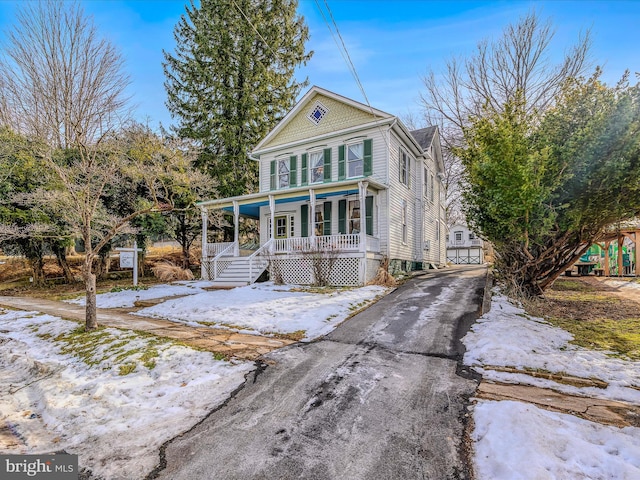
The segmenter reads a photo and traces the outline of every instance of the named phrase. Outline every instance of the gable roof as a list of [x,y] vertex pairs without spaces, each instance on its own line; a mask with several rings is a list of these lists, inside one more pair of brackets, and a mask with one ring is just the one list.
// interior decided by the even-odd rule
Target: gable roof
[[[375,125],[378,122],[384,123],[392,121],[395,117],[390,114],[343,96],[317,86],[313,86],[282,119],[255,147],[252,152],[254,155],[259,151],[270,148],[273,143],[280,143],[283,139],[276,138],[286,130],[289,124],[299,122],[298,117],[305,117],[305,115],[298,115],[303,111],[313,105],[316,100],[319,99],[344,105],[357,114],[357,119],[352,117],[351,121],[360,124],[365,124],[370,123]],[[344,124],[342,128],[348,128],[355,125],[349,124]]]

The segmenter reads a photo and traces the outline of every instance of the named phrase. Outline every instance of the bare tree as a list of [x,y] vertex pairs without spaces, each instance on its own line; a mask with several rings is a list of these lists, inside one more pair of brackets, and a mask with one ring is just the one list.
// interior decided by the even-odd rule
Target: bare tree
[[[69,233],[82,239],[84,243],[85,253],[82,271],[86,294],[86,329],[97,328],[96,305],[96,276],[93,263],[117,235],[135,232],[130,223],[133,219],[148,213],[170,210],[174,203],[174,192],[188,188],[191,169],[189,160],[179,152],[166,148],[161,139],[140,125],[134,125],[116,135],[112,134],[90,147],[79,145],[77,149],[59,150],[49,149],[40,153],[48,166],[56,188],[40,189],[32,194],[30,200],[35,207],[45,205],[48,210],[55,211],[59,221],[69,229]],[[117,208],[108,208],[114,201],[114,196],[121,194],[123,185],[130,186],[131,197],[117,200]]]
[[[96,279],[93,263],[116,235],[130,231],[130,221],[143,214],[172,208],[172,193],[178,184],[189,184],[190,162],[177,152],[169,148],[145,127],[136,124],[122,129],[128,112],[124,91],[128,83],[120,53],[110,42],[100,37],[90,17],[85,16],[78,2],[64,2],[60,0],[44,0],[38,3],[24,2],[17,15],[17,23],[9,33],[4,55],[0,59],[0,98],[5,112],[0,118],[13,122],[12,127],[20,132],[39,138],[46,146],[38,149],[37,156],[45,162],[43,174],[51,174],[51,186],[32,192],[29,199],[33,206],[51,211],[60,225],[64,225],[69,234],[83,239],[85,248],[83,274],[86,290],[86,329],[97,328],[96,307]],[[125,191],[131,192],[125,200],[116,198]]]
[[66,148],[93,143],[110,130],[126,115],[127,99],[123,93],[130,80],[123,70],[123,59],[115,46],[99,35],[91,17],[86,16],[78,2],[66,2],[59,0],[43,0],[38,2],[23,2],[17,13],[17,23],[9,30],[0,61],[0,122],[7,123],[18,132],[36,136],[56,148]]
[[464,144],[463,129],[468,126],[470,119],[484,116],[491,112],[501,113],[505,105],[516,100],[524,102],[524,113],[535,116],[544,113],[554,102],[567,80],[583,74],[589,66],[590,34],[587,30],[567,52],[559,63],[554,63],[551,59],[554,30],[550,21],[543,21],[535,11],[531,11],[517,22],[506,27],[501,37],[494,41],[483,40],[479,43],[475,52],[466,57],[448,59],[443,73],[430,72],[422,79],[426,90],[421,95],[425,123],[432,125],[439,125],[445,158],[448,215],[459,215],[463,169],[458,159],[450,152]]

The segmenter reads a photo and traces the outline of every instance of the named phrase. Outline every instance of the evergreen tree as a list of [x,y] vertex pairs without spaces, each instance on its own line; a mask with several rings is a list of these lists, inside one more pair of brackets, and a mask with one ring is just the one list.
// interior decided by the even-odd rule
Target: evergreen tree
[[296,13],[297,0],[202,0],[199,9],[192,1],[176,26],[174,33],[177,45],[175,54],[164,52],[165,87],[168,95],[167,105],[172,115],[177,121],[176,132],[181,138],[193,140],[201,149],[196,163],[218,181],[218,192],[221,197],[240,195],[254,190],[257,184],[257,163],[248,159],[248,153],[294,104],[296,96],[307,82],[297,82],[294,77],[295,69],[309,60],[311,53],[305,53],[305,43],[308,38],[308,31],[303,18]]

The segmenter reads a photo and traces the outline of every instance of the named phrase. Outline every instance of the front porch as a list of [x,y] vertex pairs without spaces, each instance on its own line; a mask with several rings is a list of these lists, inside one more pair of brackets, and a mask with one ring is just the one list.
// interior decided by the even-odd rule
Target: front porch
[[[221,286],[236,286],[254,283],[267,269],[271,279],[293,284],[328,284],[338,286],[361,286],[374,277],[381,258],[381,241],[376,234],[377,222],[374,213],[379,188],[369,189],[369,182],[352,182],[332,186],[315,185],[310,187],[210,201],[202,204],[203,228],[202,278],[210,280]],[[208,243],[207,238],[207,208],[218,208],[234,214],[234,242]],[[238,231],[240,215],[258,220],[260,227],[260,247],[254,251],[241,249]]]

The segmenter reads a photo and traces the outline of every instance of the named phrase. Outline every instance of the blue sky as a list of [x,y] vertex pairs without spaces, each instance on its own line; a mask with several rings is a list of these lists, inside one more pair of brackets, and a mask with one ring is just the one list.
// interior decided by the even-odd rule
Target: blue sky
[[[464,55],[472,52],[479,40],[498,36],[507,24],[514,22],[533,7],[545,18],[550,17],[556,29],[553,45],[553,52],[559,56],[587,29],[591,28],[593,36],[593,63],[604,66],[604,79],[613,84],[625,70],[640,71],[640,2],[619,0],[599,1],[437,1],[327,0],[372,107],[403,117],[409,114],[419,117],[421,109],[418,97],[423,90],[422,79],[429,70],[441,71],[445,60],[453,55]],[[84,0],[85,12],[92,15],[101,33],[119,47],[126,61],[126,68],[132,79],[129,92],[136,107],[136,117],[155,128],[160,124],[168,127],[172,121],[165,107],[164,78],[161,65],[163,50],[174,51],[173,29],[184,9],[185,2],[181,0]],[[300,0],[299,11],[305,18],[310,29],[308,48],[316,52],[309,64],[297,72],[300,79],[308,77],[310,85],[317,85],[359,101],[365,101],[313,0]],[[12,24],[16,1],[0,0],[0,31]]]

